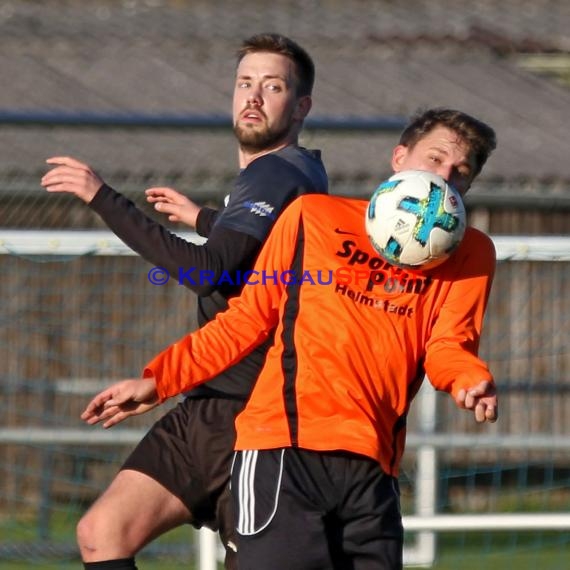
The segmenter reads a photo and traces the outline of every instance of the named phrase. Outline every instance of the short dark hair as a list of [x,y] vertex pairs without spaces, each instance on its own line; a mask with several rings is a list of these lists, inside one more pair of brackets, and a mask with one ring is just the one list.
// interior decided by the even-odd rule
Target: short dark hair
[[409,123],[401,134],[399,144],[412,148],[427,134],[436,127],[441,126],[446,127],[458,134],[461,139],[466,143],[474,154],[476,159],[476,171],[474,175],[479,174],[491,153],[496,147],[496,138],[495,131],[487,124],[463,112],[457,110],[444,108],[433,108],[426,110],[420,110],[412,117]]
[[271,33],[265,33],[252,36],[243,41],[237,53],[237,63],[239,64],[246,55],[251,53],[266,52],[279,54],[289,58],[295,65],[298,82],[297,91],[298,96],[311,95],[313,89],[315,77],[315,68],[313,60],[305,50],[299,45],[288,37],[279,34]]

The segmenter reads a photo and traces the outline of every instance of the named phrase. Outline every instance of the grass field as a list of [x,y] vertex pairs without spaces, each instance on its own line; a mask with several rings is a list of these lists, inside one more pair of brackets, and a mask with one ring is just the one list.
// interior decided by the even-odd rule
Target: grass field
[[439,540],[437,561],[432,570],[460,570],[503,569],[510,568],[518,570],[563,570],[570,566],[570,540],[567,533],[513,533],[462,534],[458,536],[446,535]]
[[[564,570],[570,566],[570,540],[567,534],[559,533],[540,533],[540,536],[527,533],[512,535],[465,535],[461,538],[454,536],[445,537],[440,541],[437,560],[431,570],[471,570],[512,568],[518,570]],[[46,570],[69,570],[81,568],[81,561],[20,561],[0,561],[0,570],[19,570],[39,568]],[[171,570],[183,568],[190,570],[198,570],[196,565],[185,559],[171,560],[147,558],[143,556],[138,559],[139,570]],[[219,570],[224,569],[220,563]]]
[[[523,549],[500,553],[482,552],[468,552],[457,550],[442,551],[431,570],[465,570],[498,569],[513,568],[517,570],[565,570],[568,566],[570,558],[570,544],[563,547],[553,547],[530,551]],[[28,561],[30,562],[0,561],[0,570],[24,570],[38,568],[45,570],[68,570],[77,569],[81,567],[80,561],[66,563],[56,562],[52,563]],[[170,562],[154,560],[156,561],[140,559],[138,565],[140,570],[173,570],[183,568],[190,570],[197,570],[196,566],[184,561]],[[220,565],[220,570],[224,567]]]
[[[471,570],[512,568],[518,570],[564,570],[570,567],[570,534],[566,532],[511,532],[462,532],[440,535],[438,540],[437,559],[432,570]],[[73,529],[76,513],[60,513],[52,521],[50,538],[54,545],[54,551],[47,547],[44,554],[39,554],[34,545],[38,544],[35,527],[32,520],[23,518],[16,522],[12,519],[0,523],[0,543],[10,545],[11,559],[0,559],[0,570],[19,570],[39,568],[43,570],[69,570],[81,568],[80,558],[74,559]],[[192,563],[190,554],[171,558],[158,558],[144,553],[137,559],[139,570],[172,570],[182,568],[189,570],[197,570],[197,565]],[[178,529],[162,537],[154,543],[166,547],[170,545],[179,548],[190,543],[193,537],[191,529],[187,527]],[[70,545],[64,560],[54,556],[55,548],[63,543]]]

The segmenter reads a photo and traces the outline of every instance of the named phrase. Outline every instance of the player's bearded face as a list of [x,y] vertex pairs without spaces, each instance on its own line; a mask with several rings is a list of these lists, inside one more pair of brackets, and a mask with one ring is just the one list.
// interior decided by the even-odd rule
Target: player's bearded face
[[234,125],[234,133],[239,143],[242,148],[251,152],[261,151],[277,145],[287,137],[291,127],[291,115],[289,112],[286,116],[280,117],[279,121],[273,124],[268,121],[266,117],[263,117],[262,122],[251,123],[245,122],[236,122]]
[[290,59],[280,54],[261,52],[247,54],[238,65],[233,100],[233,115],[234,131],[241,148],[246,151],[254,153],[270,149],[289,142],[291,133],[299,120],[299,98],[297,92],[297,83],[294,65]]

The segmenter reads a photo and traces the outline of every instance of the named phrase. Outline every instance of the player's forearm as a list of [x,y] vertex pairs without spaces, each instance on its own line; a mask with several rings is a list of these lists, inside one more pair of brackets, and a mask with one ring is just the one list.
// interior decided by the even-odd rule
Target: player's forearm
[[90,204],[90,207],[99,214],[112,231],[132,249],[153,265],[165,268],[175,280],[199,294],[210,294],[223,271],[230,272],[255,254],[260,243],[246,235],[232,236],[227,242],[233,247],[220,247],[226,242],[226,236],[203,245],[196,245],[177,236],[150,218],[128,199],[104,184]]
[[483,286],[477,295],[475,291],[471,291],[471,299],[468,294],[464,299],[466,305],[460,308],[454,304],[443,307],[426,347],[426,355],[424,365],[427,375],[434,386],[439,390],[445,391],[455,396],[460,389],[467,389],[472,385],[483,380],[492,382],[493,378],[486,363],[479,356],[479,345],[487,297]]
[[131,201],[121,194],[104,184],[89,205],[103,220],[116,235],[120,238],[130,247],[148,261],[156,265],[164,267],[170,272],[178,273],[178,268],[188,261],[188,252],[194,245],[180,238],[150,218]]
[[461,389],[467,390],[482,381],[487,381],[494,385],[493,376],[488,367],[487,363],[478,357],[468,352],[457,349],[432,355],[433,360],[427,361],[425,367],[427,376],[432,384],[437,390],[444,391],[455,397]]
[[[158,396],[162,399],[181,393],[210,379],[236,362],[265,340],[277,324],[286,285],[279,278],[262,283],[245,285],[240,295],[230,300],[228,310],[217,315],[216,319],[192,334],[188,335],[156,357],[145,369],[145,377],[153,376],[156,380]],[[255,274],[270,274],[281,275],[285,269],[289,269],[294,251],[291,245],[295,243],[294,237],[299,227],[296,210],[290,210],[293,215],[284,213],[277,222],[274,230],[265,243],[253,268]]]
[[202,328],[188,335],[169,347],[148,363],[142,376],[155,378],[157,392],[161,401],[186,391],[212,378],[241,359],[257,346],[266,340],[274,325],[274,319],[272,315],[267,320],[250,305],[241,303],[241,306],[230,306],[230,309]]

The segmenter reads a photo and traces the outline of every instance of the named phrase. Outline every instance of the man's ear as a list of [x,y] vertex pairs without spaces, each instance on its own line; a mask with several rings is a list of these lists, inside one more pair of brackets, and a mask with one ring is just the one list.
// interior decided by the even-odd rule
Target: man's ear
[[407,156],[408,152],[408,147],[401,145],[397,145],[393,150],[392,154],[391,167],[394,172],[400,172],[403,168],[403,164]]
[[296,104],[296,107],[292,118],[303,121],[306,117],[310,111],[312,107],[312,99],[309,95],[300,97]]

